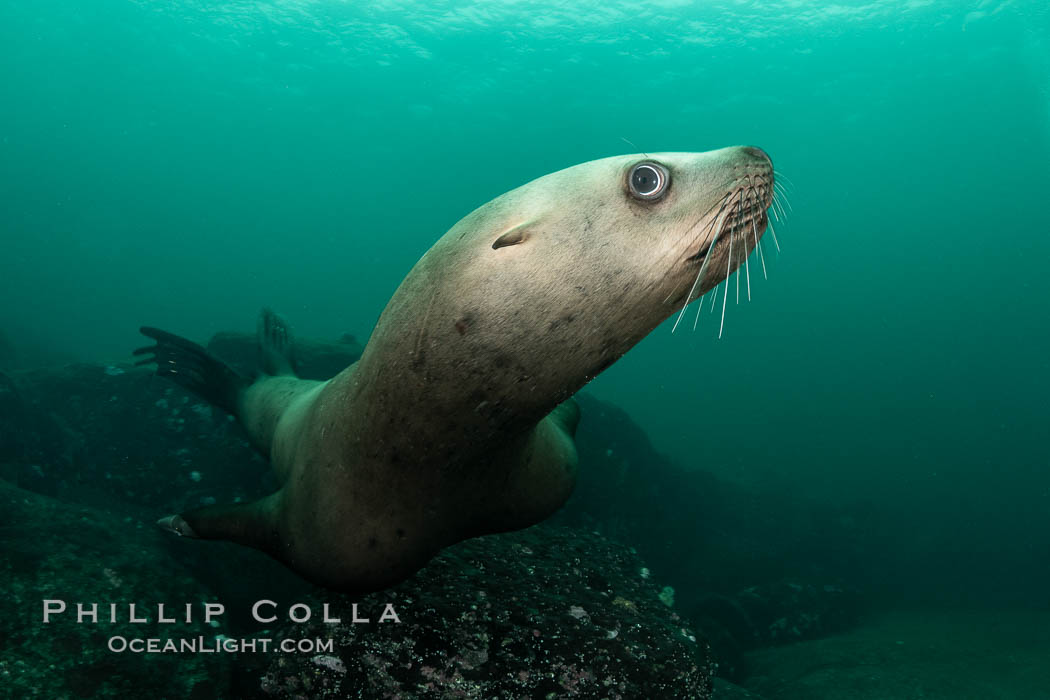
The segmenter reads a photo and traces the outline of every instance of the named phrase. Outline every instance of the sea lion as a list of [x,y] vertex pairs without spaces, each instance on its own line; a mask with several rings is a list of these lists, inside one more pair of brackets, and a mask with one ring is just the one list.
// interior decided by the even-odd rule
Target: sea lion
[[383,312],[358,361],[327,382],[296,378],[287,327],[274,313],[264,311],[258,332],[265,373],[256,380],[241,376],[194,343],[153,328],[142,329],[157,345],[135,351],[158,365],[158,371],[237,416],[255,444],[269,458],[282,485],[277,492],[255,503],[210,506],[163,518],[159,525],[181,536],[231,540],[266,551],[309,580],[341,591],[366,592],[396,584],[420,568],[441,548],[470,537],[528,527],[561,508],[575,486],[577,462],[574,438],[579,412],[571,396],[663,321],[721,282],[745,260],[766,229],[774,188],[771,160],[757,147],[735,147],[709,152],[619,156],[584,163],[545,176],[495,198],[456,223],[409,271]]

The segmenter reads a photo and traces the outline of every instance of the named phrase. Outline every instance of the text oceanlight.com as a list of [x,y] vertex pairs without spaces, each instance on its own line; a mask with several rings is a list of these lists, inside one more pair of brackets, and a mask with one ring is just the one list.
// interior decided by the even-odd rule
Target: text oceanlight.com
[[143,638],[127,638],[119,635],[108,638],[107,647],[111,652],[152,653],[266,653],[276,651],[287,653],[334,653],[334,643],[332,639],[285,639],[257,638],[237,639],[220,636],[212,638],[203,637],[175,639]]
[[[42,622],[49,625],[62,620],[75,624],[123,623],[153,625],[203,624],[218,628],[227,609],[223,604],[215,602],[178,604],[92,603],[71,603],[58,599],[43,600]],[[332,640],[323,638],[279,639],[253,637],[238,639],[219,634],[214,636],[201,635],[170,639],[116,635],[109,637],[106,646],[114,653],[263,653],[275,651],[289,653],[331,653],[334,647]],[[335,615],[326,602],[316,614],[310,605],[299,603],[282,608],[274,601],[264,599],[254,602],[249,613],[257,623],[268,624],[286,620],[296,625],[314,620],[327,624],[401,623],[400,619],[392,604],[386,603],[377,615],[360,609],[358,604],[350,604],[347,619]]]

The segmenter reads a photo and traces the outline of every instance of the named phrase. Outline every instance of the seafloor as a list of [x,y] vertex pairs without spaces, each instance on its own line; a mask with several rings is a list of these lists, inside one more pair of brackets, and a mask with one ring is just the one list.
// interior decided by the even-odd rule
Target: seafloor
[[[1050,697],[1047,619],[1029,614],[916,610],[890,612],[863,587],[870,548],[856,516],[785,495],[782,490],[742,489],[699,471],[684,472],[661,456],[622,409],[583,394],[580,434],[581,480],[569,505],[551,521],[525,531],[481,538],[450,548],[412,579],[390,590],[355,600],[309,586],[264,556],[234,545],[178,540],[152,527],[158,516],[201,504],[256,498],[273,487],[265,465],[230,418],[147,371],[118,363],[73,365],[0,374],[0,580],[9,603],[0,621],[0,696],[23,698],[315,698],[634,698],[937,699]],[[331,640],[332,648],[283,653],[116,653],[106,647],[114,638]],[[356,358],[360,347],[348,339],[338,343],[302,341],[296,349],[304,376],[327,377]],[[210,347],[236,365],[249,366],[254,356],[251,337],[221,333]],[[149,622],[105,621],[109,605],[133,603],[145,610]],[[253,621],[248,611],[260,599],[272,599],[283,618],[266,626]],[[199,607],[191,621],[161,623],[155,604]],[[102,622],[77,624],[72,609],[76,602],[100,603]],[[71,611],[43,624],[43,600],[65,600]],[[199,605],[221,601],[227,612],[213,625],[201,620]],[[315,616],[295,624],[282,615],[293,602],[309,606]],[[377,622],[387,602],[397,611],[401,624]],[[339,624],[319,620],[325,602]],[[354,603],[367,623],[351,624]]]

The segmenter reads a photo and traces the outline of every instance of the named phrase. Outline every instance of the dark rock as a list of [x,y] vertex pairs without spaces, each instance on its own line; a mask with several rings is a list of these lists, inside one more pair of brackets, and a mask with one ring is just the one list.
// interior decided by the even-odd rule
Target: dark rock
[[754,640],[753,646],[764,646],[794,642],[827,636],[853,627],[861,620],[862,600],[858,592],[833,584],[817,584],[794,581],[783,581],[777,583],[750,587],[739,592],[733,598],[736,608],[750,627],[747,636]]
[[720,675],[731,680],[743,680],[747,674],[746,652],[761,647],[818,638],[851,629],[860,622],[863,609],[862,597],[856,592],[837,585],[821,585],[791,581],[749,587],[732,595],[709,594],[697,600],[688,599],[681,609],[682,614],[699,628],[711,643]]
[[[20,646],[2,669],[18,676],[17,689],[39,683],[44,696],[156,695],[160,697],[283,696],[372,695],[370,687],[396,689],[397,697],[453,697],[469,691],[492,697],[707,697],[711,667],[706,644],[658,598],[658,587],[641,574],[643,563],[625,547],[579,530],[544,527],[469,541],[443,552],[422,572],[398,588],[368,597],[366,609],[393,600],[405,623],[315,629],[305,625],[284,628],[279,636],[330,636],[337,640],[336,662],[325,655],[237,655],[232,671],[225,666],[214,672],[194,664],[223,656],[178,655],[187,672],[173,681],[162,663],[148,680],[131,655],[116,658],[103,647],[107,636],[121,629],[80,625],[60,637],[77,652],[46,646],[30,617],[12,621],[4,632]],[[228,607],[222,632],[242,636],[267,634],[246,614],[254,600],[268,597],[286,609],[292,602],[331,601],[346,620],[348,599],[310,587],[261,553],[227,544],[180,540],[152,530],[155,517],[205,503],[254,498],[274,488],[265,462],[253,453],[239,427],[228,417],[147,370],[123,364],[77,365],[20,372],[0,387],[0,426],[10,427],[0,473],[37,492],[55,495],[71,506],[5,484],[12,503],[0,525],[6,585],[29,615],[38,614],[41,598],[182,602],[217,598]],[[248,363],[249,336],[213,346],[233,361]],[[69,658],[56,665],[61,679],[47,680],[50,664],[64,652]],[[307,368],[320,358],[339,354],[306,351]],[[350,362],[349,355],[330,361],[340,369]],[[136,682],[147,691],[127,691]],[[166,682],[170,690],[149,690]],[[83,663],[74,659],[87,648]]]
[[22,487],[75,503],[102,506],[120,502],[149,508],[161,515],[212,502],[254,499],[274,489],[267,464],[250,447],[245,434],[230,417],[170,382],[124,362],[106,365],[81,364],[13,373],[22,403],[12,412],[0,414],[0,426],[9,421],[19,426],[12,451],[31,471],[23,469],[16,482]]
[[[243,431],[230,416],[169,381],[152,375],[152,370],[126,362],[107,364],[76,364],[0,374],[0,473],[24,488],[72,502],[103,506],[115,500],[148,507],[162,515],[211,503],[256,499],[276,489],[267,462],[252,450]],[[330,343],[305,339],[296,341],[295,352],[303,376],[326,379],[358,359],[361,347],[349,336],[342,343]],[[209,349],[248,375],[256,372],[257,351],[254,335],[219,332],[208,344]]]
[[[568,506],[554,520],[583,532],[595,531],[635,547],[651,569],[656,587],[674,586],[678,609],[712,641],[723,675],[738,679],[743,672],[743,652],[757,644],[776,642],[769,630],[807,635],[830,629],[831,610],[825,610],[818,625],[801,615],[816,604],[786,596],[761,596],[767,611],[744,606],[737,593],[744,589],[765,590],[783,580],[836,580],[808,563],[827,556],[811,547],[828,542],[828,514],[813,516],[779,492],[755,492],[722,482],[703,472],[681,470],[655,451],[643,431],[618,407],[582,393],[579,398],[584,417],[577,437],[581,458],[580,483]],[[131,513],[143,521],[208,503],[255,499],[277,488],[265,461],[252,451],[241,428],[228,416],[146,369],[118,363],[107,365],[83,364],[18,372],[0,380],[0,475],[24,488],[68,502]],[[252,595],[293,602],[308,587],[260,554],[232,546],[183,542],[168,544],[172,561],[226,601],[250,603]],[[342,343],[298,342],[296,349],[301,372],[320,379],[332,375],[355,360],[361,349],[350,339]],[[255,338],[246,334],[217,334],[208,348],[245,372],[255,371]],[[254,631],[249,620],[236,618],[243,606],[231,604],[230,621],[240,634]],[[29,546],[11,551],[29,567],[35,554]],[[593,565],[587,585],[601,588],[603,573]]]
[[[161,601],[201,603],[212,599],[209,592],[173,565],[161,534],[129,518],[81,507],[69,506],[0,481],[0,581],[8,612],[0,618],[0,634],[4,651],[0,663],[0,676],[5,698],[105,697],[190,697],[204,689],[229,685],[229,659],[221,654],[143,654],[111,652],[106,644],[111,637],[140,638],[166,638],[171,625],[157,623],[154,604]],[[75,604],[98,602],[99,623],[76,623]],[[214,638],[216,630],[199,622],[178,625],[180,636]],[[141,624],[128,622],[126,603],[133,601],[145,606],[153,622]],[[43,624],[43,600],[65,600],[68,611]],[[109,603],[120,601],[123,616],[117,623],[108,622]]]
[[[659,599],[657,588],[642,574],[643,564],[629,549],[596,535],[547,526],[472,540],[445,550],[421,572],[398,587],[357,600],[302,585],[294,596],[281,596],[271,574],[249,549],[169,538],[138,519],[60,503],[0,482],[0,547],[5,553],[0,580],[17,615],[0,620],[0,634],[8,642],[0,673],[16,697],[187,697],[376,698],[518,697],[708,698],[713,669],[705,641]],[[65,600],[71,611],[76,602],[99,602],[103,617],[111,601],[146,603],[169,602],[178,610],[186,602],[221,601],[229,611],[220,631],[271,639],[332,639],[335,647],[322,653],[224,654],[117,654],[106,649],[109,637],[177,639],[204,637],[212,641],[219,631],[197,620],[189,624],[75,624],[72,614],[44,626],[40,620],[43,599]],[[188,576],[178,562],[189,551],[206,552],[215,547],[228,561],[225,576],[245,589],[238,598],[218,596]],[[291,602],[305,603],[318,613],[313,621],[260,631],[260,625],[240,625],[231,617],[261,597],[281,601],[278,609],[287,610]],[[354,601],[370,623],[331,625],[319,620],[323,603],[329,603],[333,615],[349,622]],[[402,622],[378,622],[386,603],[393,605]]]
[[585,393],[577,396],[583,413],[577,437],[581,468],[576,492],[554,522],[595,530],[634,547],[652,569],[654,579],[675,589],[676,608],[705,634],[711,644],[722,676],[741,680],[746,673],[745,652],[755,647],[839,631],[855,623],[859,614],[859,595],[839,587],[844,570],[827,571],[825,562],[849,562],[864,551],[856,531],[836,527],[834,517],[781,488],[744,488],[715,478],[702,470],[684,471],[654,449],[647,437],[622,409]]
[[[284,655],[275,657],[260,686],[265,697],[292,698],[455,698],[709,698],[711,667],[705,642],[659,599],[659,590],[642,574],[643,564],[629,549],[594,534],[541,525],[524,531],[474,539],[446,550],[414,578],[395,588],[357,600],[360,614],[370,617],[371,623],[358,625],[315,622],[285,626],[276,637],[333,639],[334,650],[318,656]],[[325,600],[344,622],[352,618],[351,599],[327,594],[311,605],[317,611]],[[388,602],[397,611],[402,623],[378,623],[378,618]]]
[[719,676],[732,680],[741,680],[746,677],[747,670],[745,654],[747,650],[754,648],[756,637],[746,614],[732,598],[713,594],[705,597],[698,602],[690,602],[681,612],[700,629],[711,645]]

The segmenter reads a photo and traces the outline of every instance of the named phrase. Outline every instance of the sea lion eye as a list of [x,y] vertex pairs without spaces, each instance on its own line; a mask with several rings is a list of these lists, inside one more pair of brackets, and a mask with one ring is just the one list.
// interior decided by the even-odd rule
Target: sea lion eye
[[670,182],[670,175],[666,168],[658,163],[651,161],[644,161],[633,166],[628,175],[628,185],[630,193],[635,198],[647,201],[656,200],[663,196]]

